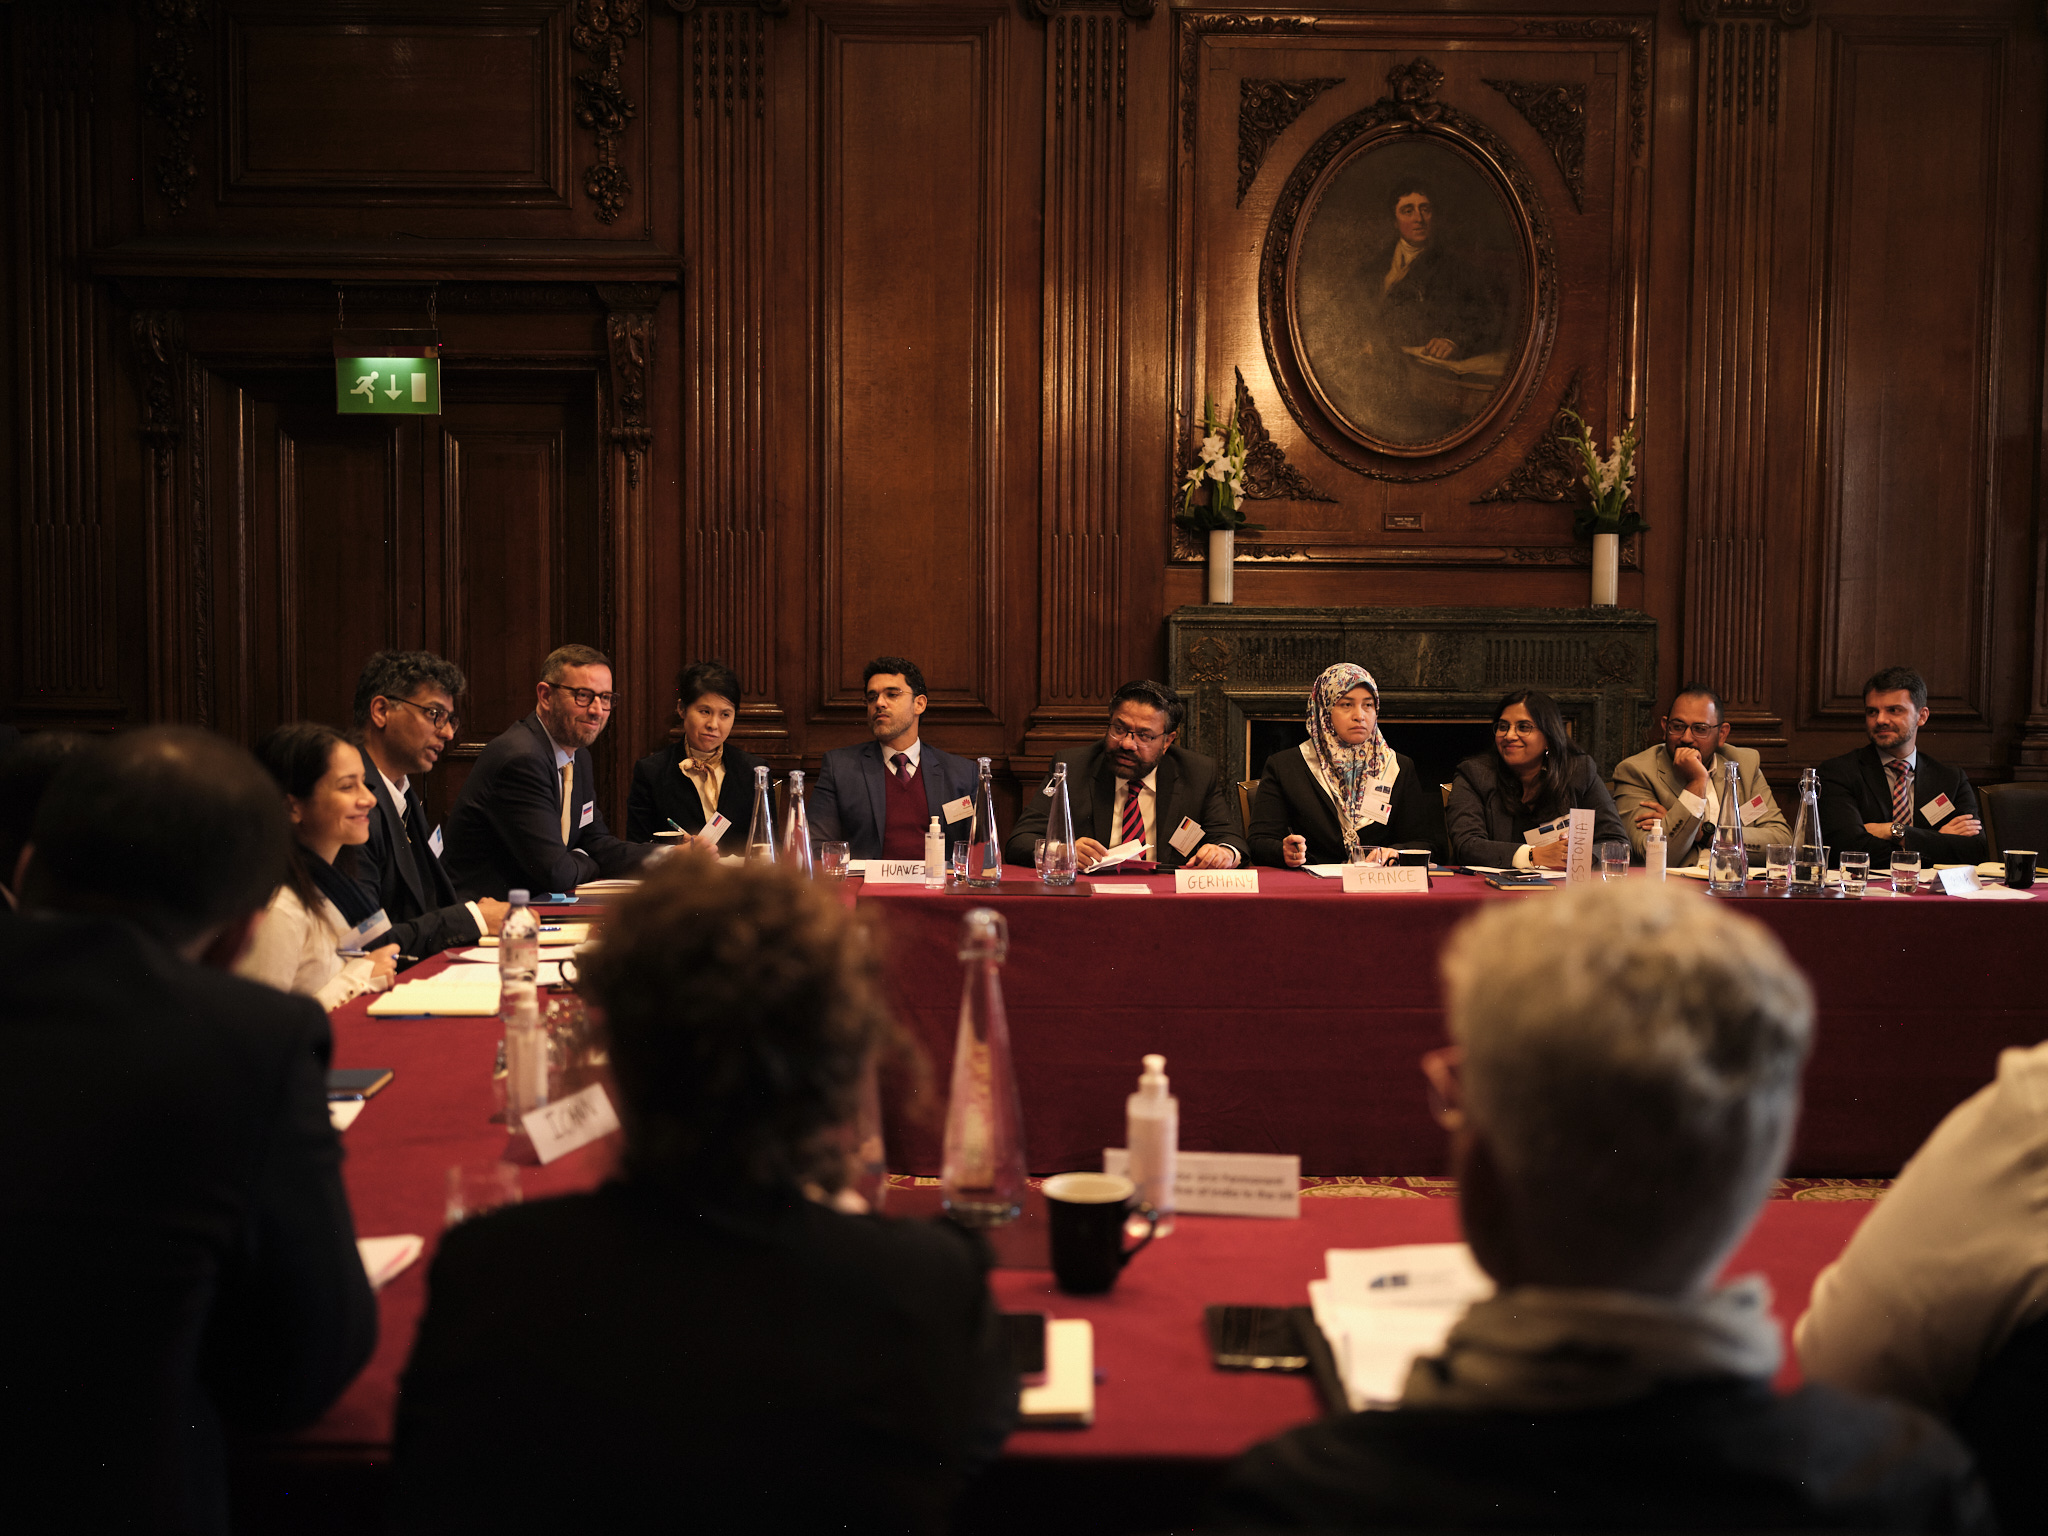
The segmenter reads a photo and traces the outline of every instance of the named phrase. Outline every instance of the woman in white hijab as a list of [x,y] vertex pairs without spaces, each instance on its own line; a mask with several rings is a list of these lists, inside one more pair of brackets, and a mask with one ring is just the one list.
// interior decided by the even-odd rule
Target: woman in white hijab
[[1425,782],[1411,759],[1394,751],[1378,729],[1378,686],[1369,672],[1355,664],[1341,663],[1327,669],[1313,684],[1307,710],[1308,739],[1298,751],[1280,751],[1266,761],[1252,815],[1250,839],[1254,863],[1282,867],[1346,863],[1362,851],[1368,862],[1393,862],[1401,848],[1427,849],[1433,859],[1442,860],[1447,852],[1440,788]]

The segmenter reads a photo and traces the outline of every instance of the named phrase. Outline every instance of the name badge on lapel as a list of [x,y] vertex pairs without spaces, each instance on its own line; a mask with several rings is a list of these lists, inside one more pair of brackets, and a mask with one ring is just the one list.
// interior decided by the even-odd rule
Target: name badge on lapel
[[1386,785],[1373,785],[1368,790],[1365,805],[1365,821],[1369,824],[1385,825],[1389,822],[1391,811],[1391,787]]
[[1922,805],[1921,814],[1929,825],[1937,827],[1956,813],[1956,807],[1946,794],[1942,793],[1932,800]]
[[438,859],[442,857],[444,841],[442,827],[437,825],[428,839],[428,845],[433,855]]
[[974,811],[973,799],[971,795],[965,795],[946,803],[940,808],[946,824],[952,824],[971,817]]
[[592,824],[595,814],[595,804],[594,800],[585,804],[579,817],[577,825],[579,831]]

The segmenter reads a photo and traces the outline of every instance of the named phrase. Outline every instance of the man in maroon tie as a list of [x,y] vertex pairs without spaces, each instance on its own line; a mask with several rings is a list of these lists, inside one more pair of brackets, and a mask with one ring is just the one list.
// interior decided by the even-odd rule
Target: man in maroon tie
[[808,819],[815,842],[846,841],[853,859],[922,860],[929,821],[937,816],[949,849],[969,836],[978,771],[974,762],[945,752],[921,738],[920,724],[928,704],[925,680],[917,664],[903,657],[881,656],[866,664],[863,679],[871,741],[827,752],[808,801]]
[[1974,792],[1965,772],[1938,762],[1918,747],[1918,731],[1930,718],[1925,680],[1913,669],[1892,666],[1875,674],[1864,685],[1865,723],[1872,744],[1824,762],[1819,770],[1822,831],[1833,861],[1843,851],[1868,851],[1878,867],[1888,867],[1893,849],[1919,852],[1927,865],[1981,862],[1989,856]]

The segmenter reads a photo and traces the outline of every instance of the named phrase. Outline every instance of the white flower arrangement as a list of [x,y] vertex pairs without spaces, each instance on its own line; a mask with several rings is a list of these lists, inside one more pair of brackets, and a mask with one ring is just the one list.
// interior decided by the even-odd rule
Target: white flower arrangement
[[[1254,527],[1245,521],[1242,506],[1245,495],[1244,474],[1247,453],[1235,416],[1220,424],[1217,420],[1213,400],[1205,400],[1204,428],[1196,459],[1183,476],[1183,510],[1175,521],[1194,532]],[[1197,503],[1196,496],[1206,488],[1206,500]]]
[[1597,533],[1627,534],[1647,529],[1647,525],[1627,504],[1631,491],[1639,440],[1633,421],[1625,423],[1622,431],[1612,439],[1610,452],[1604,456],[1599,453],[1597,443],[1583,419],[1575,411],[1562,412],[1577,428],[1576,435],[1566,439],[1581,461],[1580,479],[1586,489],[1589,505],[1575,512],[1574,531],[1581,538]]

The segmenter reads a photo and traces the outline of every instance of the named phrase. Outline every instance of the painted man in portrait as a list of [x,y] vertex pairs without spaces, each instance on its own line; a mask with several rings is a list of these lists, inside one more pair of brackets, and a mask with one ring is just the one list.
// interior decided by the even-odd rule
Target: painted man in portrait
[[1377,384],[1378,426],[1387,436],[1419,442],[1447,434],[1475,414],[1501,376],[1496,362],[1505,307],[1457,248],[1442,237],[1428,183],[1415,177],[1396,182],[1389,200],[1396,230],[1388,241],[1369,252],[1361,272],[1368,323],[1366,349]]

